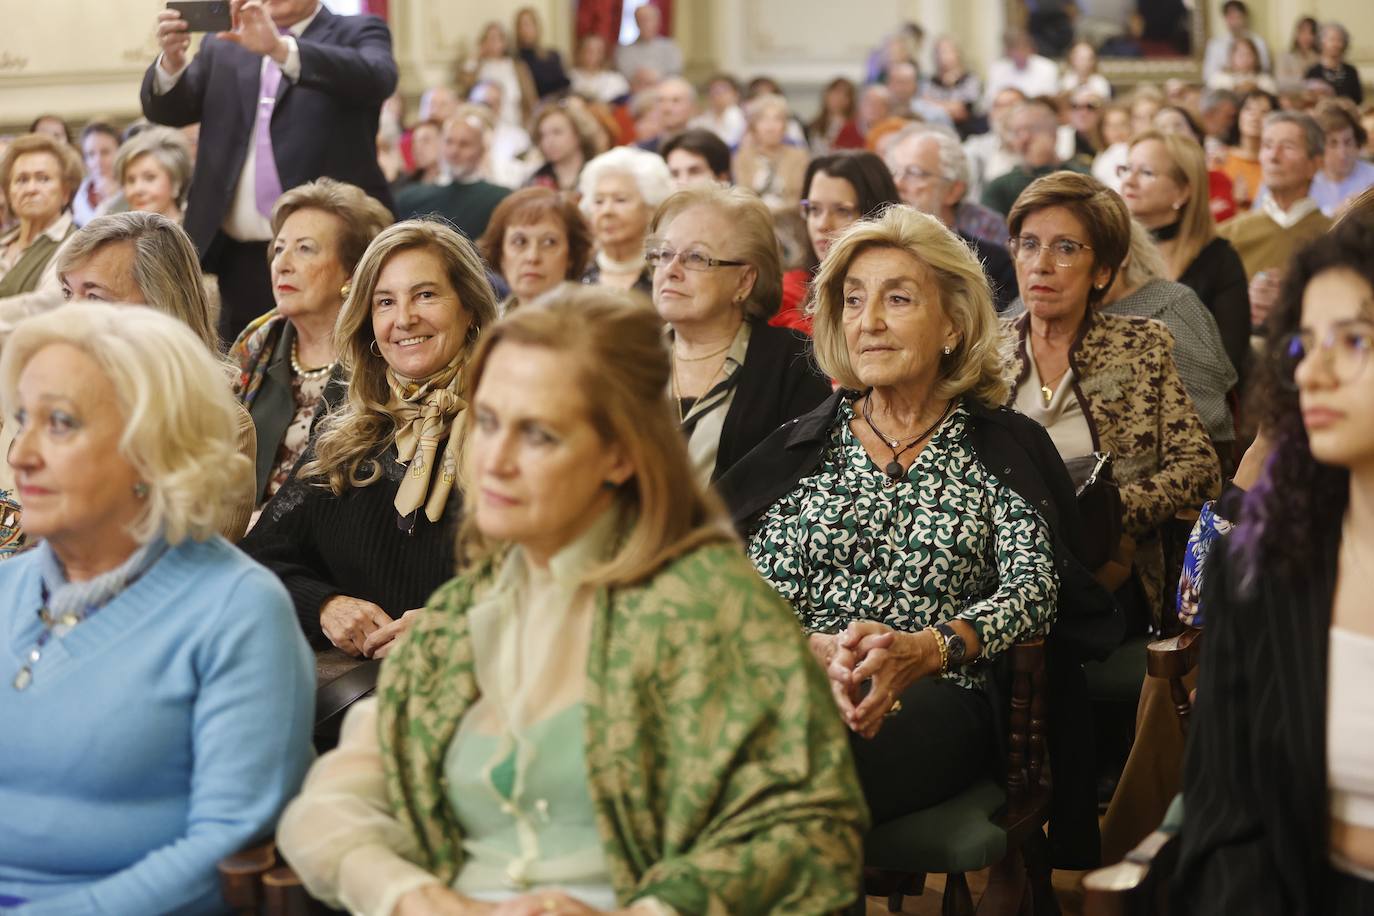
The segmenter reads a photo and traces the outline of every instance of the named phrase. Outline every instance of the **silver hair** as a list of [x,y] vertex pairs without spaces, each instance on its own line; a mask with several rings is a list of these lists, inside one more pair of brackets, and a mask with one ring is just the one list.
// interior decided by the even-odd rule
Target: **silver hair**
[[1286,123],[1295,124],[1302,129],[1309,156],[1313,158],[1323,155],[1325,145],[1325,134],[1318,122],[1312,116],[1305,113],[1285,110],[1278,110],[1267,115],[1263,122],[1263,129],[1267,130],[1271,125]]
[[604,176],[611,174],[625,174],[633,179],[647,208],[653,212],[675,189],[671,174],[663,158],[653,153],[633,147],[617,147],[597,156],[587,163],[581,174],[578,185],[583,212],[590,215],[591,201],[597,185]]
[[890,169],[894,168],[893,151],[906,140],[921,137],[934,137],[939,147],[940,174],[942,178],[950,182],[963,182],[967,188],[970,181],[970,171],[966,154],[955,132],[951,129],[942,125],[919,123],[915,123],[901,129],[888,143],[886,163]]

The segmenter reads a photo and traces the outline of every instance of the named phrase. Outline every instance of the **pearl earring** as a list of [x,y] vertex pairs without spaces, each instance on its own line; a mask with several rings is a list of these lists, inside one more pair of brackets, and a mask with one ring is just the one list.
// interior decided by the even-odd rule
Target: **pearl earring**
[[953,354],[953,347],[949,345],[944,345],[942,353],[947,356]]

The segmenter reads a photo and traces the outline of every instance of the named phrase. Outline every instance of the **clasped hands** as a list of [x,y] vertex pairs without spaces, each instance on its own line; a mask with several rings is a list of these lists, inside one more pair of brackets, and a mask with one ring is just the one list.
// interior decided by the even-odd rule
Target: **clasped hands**
[[[897,699],[910,685],[939,671],[939,658],[933,635],[927,631],[912,633],[899,631],[878,622],[860,620],[852,622],[839,634],[812,634],[809,638],[810,647],[828,677],[833,696],[846,726],[866,739],[876,736]],[[868,693],[863,692],[864,682],[869,682]]]
[[[285,63],[289,48],[274,24],[263,0],[230,0],[231,31],[217,33],[216,37],[235,44],[259,55],[270,56],[279,64]],[[164,69],[174,74],[186,67],[186,57],[191,41],[188,24],[176,10],[163,9],[158,13],[157,38],[162,51]]]
[[333,645],[350,655],[371,658],[384,658],[395,645],[398,638],[409,629],[420,609],[411,609],[394,621],[378,604],[356,598],[339,595],[329,599],[320,608],[320,622],[322,630]]

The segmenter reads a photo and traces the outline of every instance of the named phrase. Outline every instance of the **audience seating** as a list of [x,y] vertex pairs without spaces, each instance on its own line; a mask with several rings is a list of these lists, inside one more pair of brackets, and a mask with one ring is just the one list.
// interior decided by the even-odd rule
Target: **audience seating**
[[878,826],[866,837],[866,892],[888,896],[890,912],[900,912],[904,895],[922,893],[928,872],[947,875],[941,909],[944,916],[967,916],[975,911],[965,873],[990,867],[989,884],[975,912],[981,914],[1056,914],[1060,911],[1051,886],[1047,841],[1044,832],[1052,789],[1046,761],[1046,729],[1045,646],[1043,638],[1019,643],[1010,650],[1011,683],[1005,786],[986,778],[943,803]]
[[268,841],[221,860],[219,867],[221,890],[225,901],[237,916],[321,916],[334,912],[310,898],[295,873],[281,862],[273,842]]

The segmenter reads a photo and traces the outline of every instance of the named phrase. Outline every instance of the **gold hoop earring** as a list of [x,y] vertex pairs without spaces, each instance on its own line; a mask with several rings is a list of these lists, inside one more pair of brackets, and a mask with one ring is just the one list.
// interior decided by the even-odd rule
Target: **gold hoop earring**
[[369,349],[372,354],[378,358],[382,357],[379,347],[378,341],[374,338],[369,345]]

